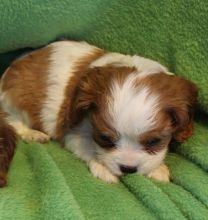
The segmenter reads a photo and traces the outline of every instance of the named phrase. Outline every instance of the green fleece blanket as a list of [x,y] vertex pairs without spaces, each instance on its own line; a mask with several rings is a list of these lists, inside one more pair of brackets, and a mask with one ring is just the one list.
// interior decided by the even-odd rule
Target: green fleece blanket
[[157,60],[168,67],[171,71],[184,76],[194,81],[200,89],[199,108],[196,115],[194,136],[183,145],[172,144],[172,149],[165,161],[171,170],[172,182],[168,184],[154,181],[139,175],[131,175],[123,177],[121,183],[109,185],[92,177],[85,164],[70,153],[53,142],[43,145],[35,143],[31,144],[19,143],[9,174],[9,187],[0,190],[0,220],[17,220],[92,219],[120,219],[124,220],[139,219],[145,220],[154,219],[174,220],[189,219],[208,219],[208,83],[208,64],[207,60],[208,52],[208,4],[206,0],[173,1],[135,0],[79,0],[75,1],[69,0],[0,0],[0,71],[2,72],[17,55],[22,52],[21,48],[36,48],[62,37],[77,40],[84,40],[108,50],[132,54],[137,54]]

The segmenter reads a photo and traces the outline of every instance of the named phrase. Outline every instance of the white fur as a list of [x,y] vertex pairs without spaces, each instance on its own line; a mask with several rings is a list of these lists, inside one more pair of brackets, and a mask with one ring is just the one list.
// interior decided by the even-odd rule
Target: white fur
[[99,160],[103,162],[114,175],[122,175],[121,171],[120,170],[119,165],[132,166],[137,167],[137,172],[143,174],[147,174],[158,167],[162,162],[166,154],[166,148],[165,148],[159,152],[153,155],[150,154],[146,152],[138,142],[132,142],[132,140],[122,137],[118,142],[116,145],[116,149],[115,150],[111,152],[107,152],[102,149],[98,149],[99,154],[98,155]]
[[87,163],[95,157],[96,149],[96,143],[93,141],[92,136],[92,129],[91,125],[88,120],[89,119],[85,119],[82,123],[75,128],[69,131],[69,132],[65,137],[64,139],[65,147],[70,150],[78,157],[83,160],[87,162]]
[[30,127],[31,124],[30,119],[28,115],[25,111],[21,111],[16,108],[11,101],[7,93],[8,92],[0,92],[0,101],[2,110],[10,114],[15,121],[18,121],[25,124],[26,127]]
[[151,89],[147,87],[135,88],[134,84],[139,75],[137,75],[134,73],[128,76],[123,85],[121,85],[116,81],[113,82],[111,88],[111,97],[108,103],[108,107],[110,116],[112,121],[112,124],[116,130],[120,133],[124,135],[135,135],[139,133],[143,133],[146,131],[151,129],[155,122],[154,118],[158,110],[158,98],[159,98],[157,94],[150,94]]
[[64,100],[64,95],[65,89],[70,79],[73,75],[74,67],[77,62],[84,56],[92,52],[95,48],[95,47],[83,42],[82,43],[66,41],[60,41],[62,42],[57,42],[48,46],[52,49],[52,53],[49,58],[50,62],[50,66],[48,71],[47,90],[47,96],[46,100],[42,109],[41,116],[44,130],[51,136],[56,135],[54,134],[58,115],[60,108]]
[[93,62],[92,61],[91,67],[99,66],[103,66],[107,65],[122,66],[135,67],[140,76],[144,76],[150,74],[154,74],[162,72],[168,74],[167,69],[159,63],[155,61],[142,57],[135,55],[134,56],[119,54],[121,53],[106,53],[105,55]]

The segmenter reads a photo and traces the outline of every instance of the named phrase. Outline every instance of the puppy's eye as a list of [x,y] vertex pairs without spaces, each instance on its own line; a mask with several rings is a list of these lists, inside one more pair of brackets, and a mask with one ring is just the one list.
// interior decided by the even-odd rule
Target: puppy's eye
[[145,143],[146,147],[153,147],[158,145],[161,141],[161,139],[157,138],[153,138],[151,139],[150,139]]
[[106,146],[106,148],[111,148],[115,146],[115,145],[112,139],[108,136],[102,134],[99,136],[100,140],[101,141],[103,146]]

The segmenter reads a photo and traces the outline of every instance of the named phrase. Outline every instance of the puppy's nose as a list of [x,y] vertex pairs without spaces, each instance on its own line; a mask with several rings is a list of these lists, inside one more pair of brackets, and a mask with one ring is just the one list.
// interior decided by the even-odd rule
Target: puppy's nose
[[137,167],[132,166],[120,165],[120,168],[121,172],[126,173],[135,173],[137,171]]

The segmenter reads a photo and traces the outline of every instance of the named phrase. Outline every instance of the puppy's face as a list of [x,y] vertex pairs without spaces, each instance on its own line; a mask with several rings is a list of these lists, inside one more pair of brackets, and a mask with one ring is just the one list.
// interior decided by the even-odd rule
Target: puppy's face
[[77,104],[77,112],[85,110],[89,111],[93,132],[92,136],[96,144],[96,155],[97,159],[108,167],[110,171],[116,175],[121,175],[125,173],[132,173],[137,172],[147,174],[161,164],[167,151],[170,142],[172,138],[176,138],[179,133],[184,132],[191,122],[192,118],[192,110],[193,106],[196,101],[197,91],[195,87],[191,82],[176,76],[170,76],[163,73],[158,73],[145,76],[140,76],[132,68],[122,67],[118,68],[114,67],[104,67],[100,68],[91,69],[82,83],[81,90]]

